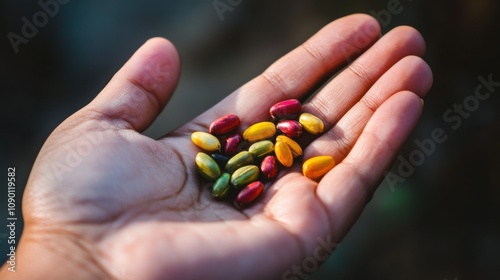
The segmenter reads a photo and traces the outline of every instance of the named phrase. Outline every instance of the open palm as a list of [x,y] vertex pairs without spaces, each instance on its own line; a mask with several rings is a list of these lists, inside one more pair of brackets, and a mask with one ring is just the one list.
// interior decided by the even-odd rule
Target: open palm
[[[410,134],[420,115],[423,97],[431,87],[432,73],[422,58],[426,46],[417,31],[409,27],[398,27],[379,39],[380,28],[374,19],[365,15],[351,15],[332,22],[303,44],[273,64],[261,75],[244,85],[205,113],[157,141],[141,134],[161,111],[174,91],[179,75],[179,60],[174,47],[164,39],[152,39],[142,46],[92,102],[62,123],[51,135],[40,152],[30,176],[24,197],[23,209],[25,226],[19,251],[26,252],[41,265],[17,268],[21,274],[56,261],[62,268],[51,276],[68,279],[68,273],[74,278],[163,279],[283,279],[301,274],[292,268],[310,256],[320,262],[335,248],[325,248],[325,244],[338,244],[360,214],[400,148]],[[304,150],[303,160],[315,155],[332,155],[339,164],[317,183],[300,174],[300,159],[278,178],[257,202],[242,211],[227,203],[216,202],[211,197],[208,183],[201,179],[194,166],[194,157],[199,150],[191,143],[190,134],[195,131],[207,131],[212,120],[233,112],[241,118],[243,128],[257,122],[269,119],[268,110],[274,103],[291,98],[304,100],[326,79],[346,65],[353,57],[358,57],[304,104],[304,110],[320,117],[325,123],[325,133],[310,143]],[[308,267],[300,269],[300,273],[312,270],[314,261]],[[318,254],[318,241],[324,250]]]

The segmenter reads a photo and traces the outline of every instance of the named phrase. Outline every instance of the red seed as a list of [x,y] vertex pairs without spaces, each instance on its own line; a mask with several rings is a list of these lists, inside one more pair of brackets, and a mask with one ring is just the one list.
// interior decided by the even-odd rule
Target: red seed
[[264,187],[263,183],[259,181],[256,181],[249,184],[240,191],[236,199],[237,204],[241,207],[245,206],[253,202],[262,192],[264,188]]
[[277,103],[270,108],[270,113],[271,117],[275,119],[278,118],[293,118],[300,112],[302,108],[302,104],[296,99],[288,99],[290,100],[285,100],[278,103]]
[[293,138],[297,137],[301,135],[303,131],[302,126],[298,121],[292,120],[280,120],[277,125],[277,129],[279,130],[285,135],[291,138]]
[[239,134],[235,134],[228,137],[225,142],[224,153],[227,155],[233,155],[237,153],[239,148],[239,146],[243,139],[241,135]]
[[277,160],[275,156],[270,155],[265,157],[262,161],[260,167],[262,175],[268,179],[272,179],[276,177],[278,173],[278,165]]
[[236,129],[240,124],[240,120],[238,116],[233,114],[228,114],[217,119],[210,125],[209,132],[214,135],[219,135],[226,134]]

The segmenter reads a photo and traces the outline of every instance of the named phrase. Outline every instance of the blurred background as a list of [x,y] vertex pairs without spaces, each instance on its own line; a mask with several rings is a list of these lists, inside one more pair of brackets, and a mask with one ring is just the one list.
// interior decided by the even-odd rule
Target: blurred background
[[[422,33],[427,43],[426,60],[434,71],[434,86],[426,99],[422,120],[406,144],[392,170],[392,174],[402,175],[398,169],[404,159],[418,163],[413,172],[390,183],[383,182],[357,223],[332,256],[308,279],[500,279],[500,109],[500,86],[485,100],[475,102],[473,96],[479,83],[478,76],[500,82],[500,2],[492,0],[431,1],[427,0],[314,1],[283,0],[221,1],[95,1],[67,1],[44,22],[43,16],[38,18],[41,26],[36,33],[16,48],[10,42],[7,34],[11,32],[22,35],[23,16],[32,22],[34,14],[43,10],[37,1],[3,0],[0,4],[0,64],[2,127],[0,158],[3,176],[7,176],[7,167],[16,167],[17,193],[19,199],[39,149],[52,130],[63,120],[94,98],[118,69],[143,42],[153,36],[165,36],[177,46],[182,62],[182,76],[176,93],[167,107],[145,134],[156,138],[177,127],[210,107],[244,83],[257,75],[278,58],[294,48],[330,21],[352,13],[370,13],[378,15],[384,33],[399,25],[411,25]],[[448,140],[437,145],[434,152],[420,160],[416,156],[420,150],[414,141],[430,138],[434,129],[443,129]],[[7,190],[4,184],[0,192],[0,225],[7,219]],[[0,260],[6,260],[8,229],[0,226]],[[466,117],[451,112],[454,122],[444,117],[455,104],[464,104],[470,111]],[[213,2],[235,6],[223,13],[218,13]],[[399,13],[388,13],[388,6],[398,4]],[[22,223],[18,220],[17,237],[21,234]],[[21,204],[18,200],[16,208],[19,219]]]

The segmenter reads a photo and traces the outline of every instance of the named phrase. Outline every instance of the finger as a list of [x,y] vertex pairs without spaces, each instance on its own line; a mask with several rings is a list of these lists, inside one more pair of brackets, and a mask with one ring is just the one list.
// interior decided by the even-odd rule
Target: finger
[[420,116],[422,108],[422,100],[412,92],[404,91],[396,94],[388,99],[375,113],[368,123],[349,155],[321,180],[316,190],[317,196],[327,210],[331,224],[331,230],[336,241],[341,239],[359,216],[362,210],[371,197],[384,173],[389,167],[399,150],[411,133]]
[[402,26],[392,30],[384,36],[329,83],[317,94],[311,98],[310,102],[305,106],[304,111],[308,111],[321,118],[325,123],[325,130],[330,129],[368,90],[386,71],[403,58],[410,55],[421,56],[425,53],[425,43],[419,32],[410,27]]
[[332,22],[326,26],[304,43],[274,63],[260,75],[234,92],[211,109],[194,120],[195,123],[201,126],[208,126],[210,121],[226,114],[237,112],[243,123],[249,124],[268,119],[269,115],[268,111],[271,106],[277,102],[286,99],[303,97],[312,90],[324,78],[342,66],[354,56],[374,43],[379,36],[380,28],[377,21],[368,15],[357,14],[345,17]]
[[395,93],[406,90],[413,92],[421,98],[423,98],[429,90],[432,84],[432,72],[430,68],[421,58],[414,56],[409,56],[402,59],[386,72],[350,110],[337,122],[335,126],[309,145],[304,152],[304,158],[308,158],[314,156],[324,154],[333,156],[337,162],[342,161],[353,147],[365,126],[374,113],[379,107],[382,104]]
[[170,42],[162,38],[155,38],[147,41],[115,75],[109,83],[95,99],[80,112],[111,123],[117,128],[132,129],[140,132],[144,130],[151,124],[167,103],[173,92],[179,79],[180,63],[176,49]]

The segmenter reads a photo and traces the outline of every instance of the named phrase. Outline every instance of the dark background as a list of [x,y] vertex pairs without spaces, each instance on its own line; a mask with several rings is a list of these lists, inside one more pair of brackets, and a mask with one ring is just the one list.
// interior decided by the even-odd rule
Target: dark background
[[[0,86],[2,97],[2,131],[0,157],[3,175],[7,178],[7,167],[16,166],[18,199],[21,194],[36,155],[51,131],[64,119],[90,101],[105,85],[114,73],[144,41],[153,36],[162,36],[171,40],[178,48],[183,66],[181,79],[175,95],[158,119],[145,133],[155,139],[177,127],[213,105],[238,87],[264,70],[267,66],[302,42],[330,21],[351,13],[379,13],[393,0],[367,1],[283,1],[244,0],[230,12],[226,12],[222,22],[211,1],[72,1],[60,6],[57,14],[15,53],[7,38],[8,32],[21,33],[22,17],[30,18],[42,8],[34,1],[3,0],[0,5]],[[500,273],[500,131],[499,88],[486,100],[482,101],[456,129],[442,116],[450,109],[473,96],[480,76],[500,82],[500,4],[493,0],[460,0],[454,1],[400,0],[402,11],[381,20],[384,34],[397,25],[406,24],[417,28],[426,39],[428,52],[425,58],[434,71],[434,86],[426,99],[422,120],[401,152],[401,157],[407,159],[418,148],[414,141],[429,138],[434,129],[442,128],[448,139],[437,147],[410,176],[395,184],[382,183],[360,219],[333,255],[310,279],[500,279]],[[6,259],[7,250],[5,221],[7,216],[7,185],[3,184],[0,193],[0,259]],[[397,160],[392,173],[397,174],[401,160]],[[17,202],[17,215],[20,219],[21,203]],[[21,225],[18,221],[17,236],[21,235]]]

